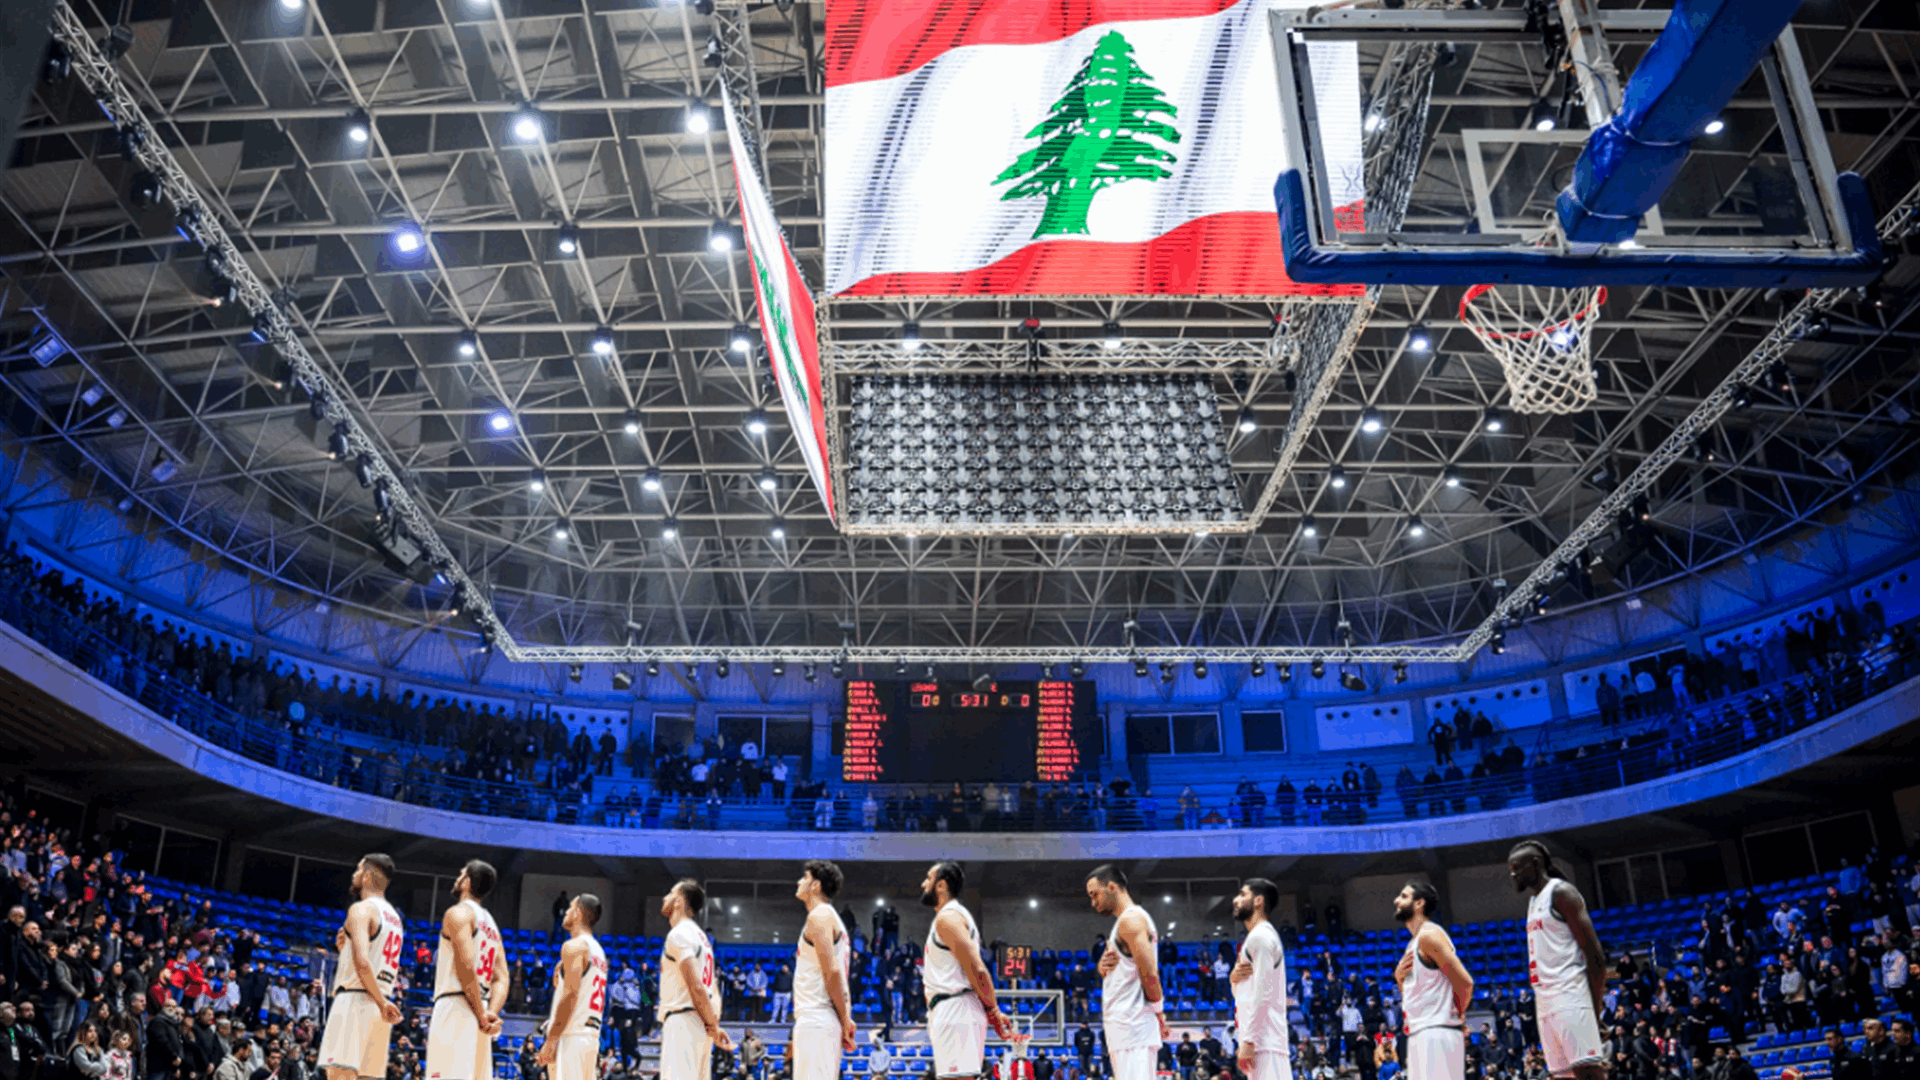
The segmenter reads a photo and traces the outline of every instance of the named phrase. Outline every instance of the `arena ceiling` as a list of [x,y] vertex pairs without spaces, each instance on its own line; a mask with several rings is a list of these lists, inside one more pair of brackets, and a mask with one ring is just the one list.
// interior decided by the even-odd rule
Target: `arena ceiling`
[[[821,281],[822,5],[429,0],[177,0],[75,5],[102,40],[116,24],[131,31],[119,70],[297,328],[310,354],[352,392],[351,410],[519,642],[564,645],[766,646],[885,642],[947,648],[1114,646],[1137,613],[1142,643],[1255,646],[1326,645],[1343,615],[1362,644],[1456,639],[1487,616],[1498,579],[1521,579],[1747,355],[1793,299],[1746,290],[1618,289],[1599,326],[1600,402],[1574,419],[1516,418],[1496,437],[1480,421],[1502,393],[1499,369],[1450,318],[1459,289],[1386,287],[1324,412],[1251,535],[848,538],[826,518],[758,356],[732,351],[733,327],[752,319],[744,255],[710,250],[712,223],[739,219],[724,134],[686,131],[689,102],[717,103],[723,77],[757,92],[764,163],[776,208],[810,280]],[[73,78],[41,84],[0,197],[1,401],[18,445],[52,458],[77,480],[72,495],[195,542],[292,591],[365,609],[404,629],[447,622],[448,589],[397,573],[372,539],[373,505],[271,348],[250,341],[246,314],[210,304],[203,253],[174,234],[168,212],[136,206],[109,122]],[[1698,460],[1670,469],[1650,498],[1651,536],[1617,549],[1595,576],[1601,598],[1711,564],[1887,485],[1912,465],[1918,259],[1905,260],[1875,297],[1844,305],[1788,358],[1793,383],[1726,417]],[[1903,0],[1809,0],[1795,22],[1837,164],[1864,174],[1883,209],[1906,196],[1920,167],[1920,16]],[[1190,342],[1263,356],[1283,306],[1243,301],[978,302],[832,305],[830,340],[846,350],[889,348],[909,318],[934,342],[1018,351],[1030,317],[1063,354],[1117,320],[1145,350]],[[1435,75],[1432,106],[1517,126],[1549,82],[1536,49],[1467,48]],[[1251,407],[1261,425],[1232,444],[1235,474],[1249,508],[1267,493],[1291,399],[1276,367],[1215,365],[1222,400]],[[1757,213],[1751,163],[1779,137],[1765,108],[1749,107],[1687,174],[1703,218]],[[1462,197],[1444,140],[1434,142],[1412,192],[1408,223],[1458,223]],[[75,349],[48,367],[27,355],[43,316]],[[390,243],[400,221],[423,223],[433,241],[412,261]],[[546,131],[529,145],[510,132],[520,101],[537,100]],[[1407,326],[1447,327],[1435,359],[1406,351]],[[1518,167],[1500,180],[1517,199],[1555,185]],[[615,330],[616,363],[592,354],[587,339],[602,324]],[[1383,438],[1357,432],[1367,405],[1388,414]],[[560,222],[578,223],[578,252],[559,252]],[[1337,496],[1323,482],[1336,461],[1353,483]],[[364,145],[348,135],[356,110],[374,121]],[[764,438],[743,425],[761,407],[773,418]],[[458,347],[468,327],[480,330],[475,356]],[[1417,542],[1405,529],[1411,511],[1429,527]]]

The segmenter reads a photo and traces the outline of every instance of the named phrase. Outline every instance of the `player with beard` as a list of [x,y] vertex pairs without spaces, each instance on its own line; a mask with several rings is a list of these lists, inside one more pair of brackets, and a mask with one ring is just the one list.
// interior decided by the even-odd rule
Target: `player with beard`
[[452,886],[455,903],[444,912],[436,962],[433,1009],[429,1025],[425,1068],[428,1080],[492,1080],[492,1042],[502,1030],[500,1017],[511,983],[498,925],[482,904],[498,880],[493,866],[477,859],[468,862]]
[[385,854],[368,854],[359,863],[350,881],[355,899],[336,938],[340,959],[318,1059],[329,1080],[386,1077],[391,1027],[402,1019],[401,1009],[389,999],[403,950],[404,921],[383,895],[397,871],[393,860]]
[[1248,931],[1230,978],[1235,1005],[1235,1028],[1239,1040],[1236,1058],[1241,1072],[1251,1080],[1292,1080],[1287,1012],[1287,980],[1282,944],[1270,918],[1279,901],[1279,891],[1271,881],[1257,877],[1244,882],[1233,903],[1233,915]]
[[1434,920],[1439,898],[1436,887],[1424,881],[1409,881],[1394,900],[1395,918],[1408,927],[1410,944],[1395,969],[1395,978],[1401,989],[1403,1014],[1408,1037],[1406,1067],[1409,1080],[1465,1080],[1465,1012],[1471,1001],[1474,981],[1462,964],[1444,927]]
[[659,1080],[707,1080],[711,1075],[713,1046],[730,1051],[731,1041],[719,1025],[720,1003],[711,944],[698,921],[706,900],[703,886],[691,879],[682,879],[667,892],[660,910],[671,926],[662,953],[657,1011],[661,1026]]
[[796,896],[808,909],[793,972],[793,1080],[838,1080],[842,1056],[854,1052],[857,1028],[851,1014],[847,974],[851,955],[847,929],[831,903],[844,883],[844,874],[832,861],[808,860],[797,885]]
[[1555,869],[1550,852],[1541,841],[1529,839],[1514,845],[1508,860],[1510,878],[1518,891],[1529,895],[1527,923],[1530,979],[1534,991],[1540,1040],[1551,1077],[1573,1076],[1578,1080],[1603,1080],[1605,1073],[1597,1018],[1605,1013],[1603,1002],[1607,973],[1605,955],[1581,893]]
[[922,885],[922,904],[937,910],[925,945],[922,979],[927,999],[927,1028],[934,1055],[936,1080],[981,1076],[988,1025],[1002,1039],[1012,1038],[1013,1027],[997,1007],[992,978],[980,955],[978,929],[968,910],[956,900],[964,885],[964,872],[957,862],[943,861],[932,864]]
[[594,894],[582,893],[575,897],[563,915],[562,928],[570,935],[555,966],[553,1005],[545,1028],[546,1036],[536,1061],[548,1070],[549,1080],[599,1080],[599,1048],[604,1024],[609,966],[605,952],[592,932],[603,907]]
[[1108,863],[1095,869],[1086,880],[1086,892],[1095,911],[1116,918],[1097,968],[1103,979],[1102,1017],[1108,1055],[1113,1065],[1113,1080],[1154,1080],[1159,1049],[1170,1037],[1164,1014],[1164,999],[1157,966],[1157,932],[1149,913],[1131,900],[1124,873]]

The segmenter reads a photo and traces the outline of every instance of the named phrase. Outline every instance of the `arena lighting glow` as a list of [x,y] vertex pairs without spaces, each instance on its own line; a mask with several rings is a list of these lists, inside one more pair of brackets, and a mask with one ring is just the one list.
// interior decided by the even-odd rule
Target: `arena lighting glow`
[[1557,124],[1557,108],[1552,102],[1545,98],[1541,98],[1536,102],[1531,111],[1529,124],[1535,131],[1544,132],[1555,130]]
[[729,348],[734,354],[745,355],[751,352],[753,344],[751,330],[746,324],[736,324],[732,329],[729,340]]
[[769,522],[768,536],[775,541],[785,540],[786,531],[783,519],[776,517]]
[[1484,430],[1491,433],[1497,433],[1503,431],[1505,422],[1503,413],[1497,408],[1489,407],[1485,412],[1482,424]]
[[1103,336],[1102,345],[1105,350],[1117,352],[1124,344],[1121,325],[1113,320],[1103,323],[1102,332]]
[[1426,535],[1426,528],[1420,515],[1415,514],[1408,517],[1407,532],[1410,537],[1421,538]]
[[656,466],[649,466],[643,475],[641,486],[644,491],[657,494],[662,489],[662,477],[660,469]]
[[579,249],[579,232],[577,226],[570,222],[561,224],[558,228],[556,247],[560,254],[569,256],[577,253]]
[[1377,408],[1369,406],[1362,410],[1360,425],[1360,431],[1369,434],[1376,434],[1383,430],[1385,425],[1383,416]]
[[348,429],[345,424],[336,424],[329,435],[327,446],[329,457],[336,461],[344,460],[350,452]]
[[919,323],[910,321],[904,324],[902,329],[901,344],[902,349],[909,352],[918,351],[922,345],[921,331]]
[[1348,482],[1346,473],[1343,466],[1337,464],[1330,466],[1328,473],[1328,485],[1336,490],[1345,488]]
[[688,134],[703,135],[712,131],[711,111],[703,101],[692,101],[687,107],[684,120],[684,129]]
[[1384,128],[1386,121],[1384,116],[1379,111],[1370,111],[1366,114],[1363,124],[1364,132],[1369,133],[1377,132]]
[[757,407],[748,411],[745,420],[745,428],[749,434],[757,436],[765,435],[768,427],[767,415],[764,410]]
[[730,662],[724,657],[715,662],[715,674],[717,678],[722,679],[728,678],[730,674]]
[[290,12],[296,12],[304,9],[304,0],[279,0],[281,8]]
[[479,348],[477,335],[473,331],[469,330],[460,333],[457,339],[456,350],[462,358],[473,358],[478,354]]
[[710,226],[708,236],[708,250],[718,253],[732,252],[734,245],[734,239],[730,228],[725,221],[716,221]]
[[1726,128],[1726,124],[1722,118],[1715,118],[1708,123],[1704,129],[1704,133],[1709,136],[1720,135]]
[[1442,471],[1442,481],[1447,488],[1458,488],[1461,484],[1462,480],[1459,468],[1452,464],[1447,464]]
[[1325,673],[1325,664],[1323,660],[1316,659],[1311,662],[1309,669],[1310,676],[1316,679],[1323,677]]
[[500,410],[489,417],[488,424],[493,432],[503,433],[513,428],[513,421],[510,413]]
[[529,489],[536,493],[544,492],[546,488],[546,474],[543,468],[536,468],[531,471],[529,479]]
[[660,539],[664,542],[673,542],[677,540],[679,534],[676,520],[670,517],[663,520],[660,531]]
[[650,678],[657,678],[660,673],[660,663],[656,660],[648,660],[645,666],[646,675]]
[[602,325],[594,330],[590,336],[589,341],[590,350],[596,355],[604,357],[613,355],[615,351],[615,342],[613,334],[609,327]]
[[516,140],[523,142],[533,142],[539,140],[543,132],[543,123],[541,115],[534,106],[528,104],[523,106],[513,114],[510,125],[511,132]]
[[638,409],[628,408],[623,415],[623,431],[630,436],[635,436],[640,433],[642,425],[642,416]]
[[1409,351],[1419,354],[1429,353],[1433,347],[1433,338],[1430,330],[1425,323],[1415,323],[1409,328],[1406,340],[1406,345]]
[[778,489],[778,480],[777,473],[770,467],[761,472],[758,478],[758,485],[761,491],[771,493]]
[[371,119],[365,110],[356,109],[348,118],[346,132],[348,140],[356,144],[365,144],[370,141],[371,129]]
[[1236,429],[1243,434],[1250,434],[1257,430],[1258,424],[1250,407],[1243,407],[1239,412],[1236,422]]
[[1266,668],[1265,662],[1257,658],[1250,662],[1250,673],[1251,677],[1257,679],[1264,676]]
[[425,247],[424,234],[417,225],[409,222],[396,226],[391,237],[391,245],[398,254],[405,256],[413,256],[419,254]]
[[563,520],[555,525],[553,532],[554,539],[560,541],[564,541],[568,539],[570,534],[567,524]]

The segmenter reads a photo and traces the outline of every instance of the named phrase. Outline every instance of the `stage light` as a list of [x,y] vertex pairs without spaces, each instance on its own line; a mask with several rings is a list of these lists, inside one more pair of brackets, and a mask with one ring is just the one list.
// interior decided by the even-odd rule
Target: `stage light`
[[1497,433],[1503,431],[1505,424],[1504,415],[1500,409],[1490,406],[1484,413],[1482,424],[1483,429],[1490,433]]
[[472,358],[478,355],[479,349],[479,341],[476,333],[470,330],[460,332],[456,341],[456,352],[463,358]]
[[831,662],[829,668],[829,674],[831,678],[838,680],[843,678],[845,669],[845,661],[842,657]]
[[728,678],[730,674],[730,662],[725,658],[721,658],[715,664],[715,674],[717,678],[722,679]]
[[634,408],[630,408],[624,411],[622,426],[624,433],[630,436],[636,436],[640,433],[642,426],[642,416],[639,410]]
[[1386,118],[1378,111],[1370,111],[1366,114],[1363,124],[1363,131],[1370,134],[1382,130],[1386,124]]
[[919,323],[910,321],[903,325],[901,340],[902,349],[910,352],[919,350],[922,345],[921,331]]
[[1404,684],[1408,679],[1408,666],[1406,661],[1402,660],[1393,662],[1392,668],[1394,677],[1395,684]]
[[326,419],[326,398],[324,394],[319,392],[313,392],[310,397],[308,405],[310,418],[316,421],[322,421]]
[[730,228],[725,221],[716,221],[710,226],[707,241],[709,250],[718,253],[731,252],[734,246],[734,239]]
[[1442,480],[1444,485],[1449,488],[1458,488],[1462,481],[1460,471],[1456,465],[1448,464],[1442,469]]
[[111,429],[118,429],[124,426],[130,416],[124,408],[116,408],[107,415],[106,422]]
[[1339,682],[1342,687],[1353,692],[1364,692],[1367,688],[1364,678],[1357,672],[1343,667],[1339,676]]
[[176,233],[185,241],[198,244],[197,233],[203,219],[199,209],[190,206],[182,209],[176,214],[175,225]]
[[87,386],[79,395],[79,400],[85,405],[89,407],[96,405],[105,395],[104,388],[96,384]]
[[1256,658],[1250,662],[1250,673],[1251,677],[1257,679],[1264,676],[1266,666],[1263,660]]
[[255,315],[250,332],[251,336],[255,341],[263,344],[271,341],[274,327],[271,312],[263,311]]
[[329,457],[336,461],[344,460],[350,452],[349,435],[349,428],[344,424],[336,424],[329,435],[327,446]]
[[769,467],[763,470],[759,475],[757,483],[761,491],[770,493],[776,491],[778,487],[778,479],[776,471]]
[[1651,512],[1650,499],[1643,494],[1633,498],[1631,505],[1631,512],[1633,517],[1643,524],[1651,521]]
[[569,680],[575,683],[579,683],[582,679],[584,672],[584,665],[577,663],[569,664],[568,673]]
[[745,420],[745,429],[750,435],[761,436],[765,434],[768,428],[767,415],[763,409],[756,407],[748,411]]
[[650,678],[657,678],[660,674],[660,663],[656,660],[647,660],[645,668],[646,675]]
[[115,145],[122,159],[130,163],[138,160],[138,153],[145,142],[145,132],[136,127],[126,126],[117,129],[114,139]]
[[1317,537],[1317,523],[1312,515],[1303,515],[1300,520],[1300,533],[1307,538]]
[[670,543],[676,541],[678,536],[677,520],[671,517],[663,519],[660,531],[660,540]]
[[816,681],[818,672],[816,663],[808,662],[802,665],[802,676],[804,681],[808,683],[813,683]]
[[712,123],[710,110],[704,102],[696,100],[689,103],[686,110],[684,120],[684,129],[688,134],[703,135],[711,131]]
[[596,328],[591,334],[589,340],[590,349],[596,355],[605,357],[613,355],[617,346],[611,328],[603,325]]
[[1243,434],[1250,434],[1257,430],[1258,424],[1251,407],[1243,407],[1239,412],[1236,422],[1236,429]]
[[1415,539],[1425,537],[1426,531],[1422,518],[1417,514],[1413,514],[1408,517],[1407,528],[1407,534]]
[[1290,682],[1293,676],[1293,671],[1290,663],[1281,663],[1276,666],[1276,676],[1279,682],[1283,684]]
[[392,495],[387,480],[383,478],[376,482],[373,488],[373,500],[377,511],[383,516],[391,512],[392,506]]
[[1533,608],[1536,615],[1543,616],[1548,612],[1550,604],[1549,598],[1543,594],[1534,598],[1533,603]]
[[1418,354],[1425,354],[1431,351],[1433,347],[1433,338],[1427,324],[1416,322],[1408,330],[1406,341],[1407,348],[1412,352]]
[[643,475],[641,486],[644,491],[657,494],[662,488],[662,477],[661,470],[656,466],[649,466]]
[[1311,663],[1309,668],[1310,676],[1316,679],[1322,678],[1325,673],[1325,664],[1323,660],[1315,658]]
[[1718,456],[1710,435],[1703,434],[1695,439],[1693,446],[1693,452],[1695,460],[1700,463],[1711,463],[1717,460]]
[[570,256],[576,254],[579,249],[579,234],[577,226],[573,223],[567,222],[560,225],[557,232],[556,247],[560,254]]
[[1794,381],[1791,371],[1785,362],[1777,361],[1768,366],[1766,373],[1766,381],[1770,389],[1784,395],[1789,393],[1793,390]]
[[418,226],[409,221],[395,226],[391,236],[391,243],[395,251],[402,256],[413,256],[419,254],[425,247],[424,234]]
[[529,483],[530,490],[536,493],[544,492],[546,488],[546,474],[543,468],[535,468],[530,472]]
[[1706,124],[1704,129],[1704,133],[1709,136],[1719,135],[1725,130],[1727,125],[1723,119],[1717,117]]
[[490,429],[497,433],[503,433],[509,431],[513,426],[513,419],[511,413],[504,411],[498,411],[490,415],[488,422]]
[[776,517],[769,522],[768,536],[774,541],[781,541],[785,539],[786,533],[783,519]]
[[1068,673],[1071,678],[1076,680],[1084,678],[1086,671],[1086,666],[1083,662],[1077,661],[1073,661],[1068,666]]
[[371,487],[374,479],[373,462],[370,454],[364,452],[355,460],[354,473],[357,481],[363,489]]
[[1360,431],[1369,434],[1376,434],[1383,430],[1385,426],[1383,415],[1377,408],[1369,406],[1362,410],[1360,422]]
[[1175,680],[1174,665],[1170,662],[1162,662],[1160,665],[1160,681],[1164,684],[1172,684]]
[[1557,126],[1557,107],[1546,98],[1541,98],[1535,104],[1530,112],[1529,127],[1538,132],[1546,132],[1554,130]]
[[1106,321],[1102,327],[1102,347],[1108,351],[1118,351],[1123,344],[1122,328],[1117,321]]
[[1194,664],[1194,674],[1197,679],[1204,679],[1208,677],[1208,667],[1204,659],[1197,659]]
[[630,689],[633,683],[633,678],[630,673],[623,671],[615,671],[611,678],[612,688],[617,691],[625,691]]
[[160,203],[163,191],[160,179],[154,172],[142,170],[132,176],[129,187],[129,199],[134,207],[144,210],[152,209]]
[[566,541],[570,535],[569,528],[563,519],[555,525],[552,535],[555,540],[560,541]]
[[1328,474],[1328,485],[1337,490],[1346,488],[1348,482],[1346,473],[1342,465],[1336,464],[1329,467]]
[[1134,665],[1134,672],[1137,678],[1146,678],[1149,673],[1148,663],[1143,659],[1136,659]]
[[515,139],[521,142],[533,142],[541,138],[544,126],[542,116],[532,104],[524,104],[512,115],[510,130]]
[[71,51],[64,43],[55,38],[50,44],[41,71],[42,80],[50,84],[56,84],[64,80],[71,72],[72,60]]
[[[723,65],[724,59],[724,49],[718,37],[709,37],[703,59],[707,67],[717,68]],[[709,1],[708,6],[712,6]]]
[[770,669],[771,675],[775,678],[779,678],[784,677],[786,666],[784,661],[776,660],[772,662]]
[[348,117],[346,132],[348,139],[355,144],[364,144],[370,141],[372,126],[370,117],[364,110],[356,109]]
[[1504,629],[1496,629],[1491,636],[1489,645],[1490,651],[1494,656],[1502,655],[1505,650],[1505,634]]
[[729,349],[736,354],[745,355],[751,352],[753,345],[751,330],[746,324],[736,324],[731,331],[729,341]]

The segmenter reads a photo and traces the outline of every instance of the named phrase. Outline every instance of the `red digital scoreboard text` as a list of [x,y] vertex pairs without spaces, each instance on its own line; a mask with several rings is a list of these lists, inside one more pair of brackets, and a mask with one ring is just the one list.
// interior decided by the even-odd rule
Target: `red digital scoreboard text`
[[883,779],[880,754],[885,742],[888,711],[880,698],[876,684],[870,681],[851,681],[846,684],[846,715],[843,757],[843,780],[851,782],[875,782]]
[[1075,736],[1075,700],[1076,684],[1072,682],[1041,682],[1038,686],[1039,701],[1037,720],[1036,757],[1037,777],[1041,782],[1074,780],[1081,768],[1082,750]]

